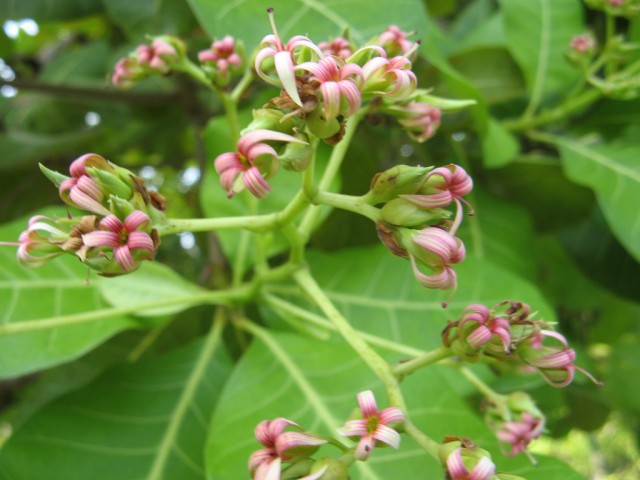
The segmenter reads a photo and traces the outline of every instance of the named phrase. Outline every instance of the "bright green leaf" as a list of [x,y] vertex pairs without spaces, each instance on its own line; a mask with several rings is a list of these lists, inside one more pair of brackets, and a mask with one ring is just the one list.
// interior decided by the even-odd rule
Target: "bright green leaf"
[[14,435],[0,452],[0,478],[15,480],[46,478],[72,480],[85,480],[92,477],[102,480],[118,480],[140,478],[151,480],[169,479],[204,480],[203,448],[211,412],[229,372],[229,361],[219,348],[219,336],[210,335],[206,341],[200,341],[161,357],[146,359],[137,364],[122,365],[112,369],[86,388],[66,396],[46,407],[33,417]]
[[[32,269],[24,267],[18,263],[13,250],[8,247],[1,247],[0,255],[3,259],[0,269],[0,303],[3,307],[0,323],[0,378],[14,377],[72,360],[85,353],[120,331],[141,326],[138,322],[122,314],[110,313],[96,286],[91,283],[87,268],[75,259],[68,257],[54,259],[42,267]],[[103,312],[103,316],[81,323],[68,325],[62,322],[57,326],[17,333],[2,332],[2,325],[10,326],[21,322],[54,321],[63,316],[88,314],[92,316]],[[8,240],[17,239],[21,231],[27,228],[27,219],[22,219],[0,228],[0,238]],[[44,215],[55,216],[55,211],[44,211]]]
[[[166,302],[172,298],[176,298],[176,303],[166,306],[146,308],[138,310],[134,313],[139,316],[149,316],[174,314],[201,302],[201,296],[207,291],[187,281],[168,267],[162,264],[154,262],[145,262],[137,272],[114,278],[101,278],[96,282],[99,290],[107,302],[116,307],[130,307],[138,305],[147,305],[161,301]],[[180,302],[180,298],[187,298],[185,302]]]
[[488,127],[482,139],[483,159],[484,165],[488,168],[499,168],[504,166],[513,161],[519,152],[520,146],[518,140],[495,119],[491,118],[488,123]]
[[546,95],[569,87],[577,80],[579,73],[565,58],[563,53],[567,47],[572,36],[584,30],[582,4],[577,0],[501,0],[500,4],[504,14],[504,22],[508,48],[523,71],[530,93],[530,102],[527,111],[533,113],[544,100]]

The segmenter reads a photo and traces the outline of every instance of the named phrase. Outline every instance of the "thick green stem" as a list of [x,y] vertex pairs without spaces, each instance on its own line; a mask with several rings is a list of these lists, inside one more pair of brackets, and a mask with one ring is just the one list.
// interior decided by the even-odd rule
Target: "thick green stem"
[[363,215],[375,222],[379,220],[380,216],[380,210],[377,208],[370,205],[360,197],[320,191],[311,199],[314,204],[322,204],[331,206]]
[[326,295],[306,268],[298,271],[294,274],[294,278],[300,286],[314,301],[334,325],[336,329],[378,377],[384,385],[391,404],[400,408],[406,413],[407,409],[401,392],[399,383],[388,363],[364,341],[358,333],[341,314]]
[[233,90],[230,95],[231,100],[233,100],[237,104],[244,93],[254,78],[253,74],[251,69],[247,69],[241,79]]
[[238,141],[240,128],[239,121],[237,106],[237,103],[231,96],[224,92],[217,90],[219,96],[223,104],[225,112],[229,125],[232,139],[235,144]]
[[400,363],[393,367],[394,374],[400,379],[407,375],[408,375],[425,366],[439,362],[439,361],[450,357],[454,355],[452,351],[448,348],[443,346],[435,349],[423,355],[408,361]]
[[572,114],[576,112],[584,109],[593,103],[603,95],[598,89],[591,89],[554,109],[545,111],[535,117],[512,120],[507,120],[503,122],[503,126],[512,131],[521,131],[526,130],[565,119]]
[[437,460],[439,461],[439,450],[440,444],[432,439],[423,432],[411,422],[407,419],[403,425],[404,432],[408,435],[420,446]]
[[499,393],[494,390],[484,382],[474,373],[467,367],[463,366],[458,368],[465,378],[477,388],[479,392],[483,394],[486,398],[496,406],[505,420],[510,420],[511,415],[506,396]]
[[209,218],[199,219],[169,219],[166,223],[155,226],[158,233],[161,236],[189,231],[192,232],[205,232],[218,230],[239,229],[243,229],[256,232],[262,232],[273,229],[278,219],[278,214],[268,214],[266,215],[254,215],[235,217]]
[[[364,107],[346,121],[345,134],[341,140],[333,149],[327,166],[318,185],[318,190],[327,190],[331,185],[339,171],[349,146],[357,129],[357,127],[368,111],[368,107]],[[317,206],[311,208],[304,217],[300,227],[300,231],[309,234],[313,228],[321,209]]]

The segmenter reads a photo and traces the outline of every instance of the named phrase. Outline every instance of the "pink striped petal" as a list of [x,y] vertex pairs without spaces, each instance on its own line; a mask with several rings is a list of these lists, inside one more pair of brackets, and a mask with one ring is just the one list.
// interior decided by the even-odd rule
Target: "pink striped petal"
[[403,411],[396,407],[388,407],[380,412],[379,417],[381,423],[387,425],[391,423],[399,422],[404,421],[405,417]]
[[366,419],[370,417],[375,416],[379,413],[373,392],[369,390],[358,393],[357,397],[360,409],[362,413],[363,418]]
[[380,424],[377,428],[373,435],[375,439],[384,443],[396,449],[399,448],[400,440],[400,436],[398,432],[391,428],[385,425]]
[[139,210],[135,210],[128,215],[124,222],[124,226],[128,232],[132,232],[142,227],[146,227],[150,222],[150,218],[143,212]]
[[344,115],[348,117],[351,116],[357,112],[361,105],[362,99],[360,91],[354,83],[350,81],[343,81],[339,83],[340,91],[344,98],[347,104],[348,110]]
[[447,469],[450,476],[452,480],[465,480],[469,472],[463,462],[461,452],[461,448],[458,448],[451,453],[447,458]]
[[115,257],[121,267],[125,272],[129,272],[135,270],[136,264],[134,259],[128,246],[126,245],[122,245],[115,248],[114,251]]
[[322,93],[324,108],[323,108],[325,119],[329,120],[335,118],[339,114],[340,106],[340,89],[337,82],[329,81],[321,84],[320,88]]
[[490,340],[493,334],[487,327],[483,326],[478,326],[471,334],[467,336],[467,342],[472,348],[477,349],[479,348]]
[[351,420],[346,422],[344,426],[339,429],[339,433],[343,436],[348,436],[346,437],[355,436],[362,436],[367,434],[367,424],[366,420]]
[[297,105],[302,106],[302,102],[299,96],[297,89],[293,60],[292,61],[291,54],[287,51],[283,51],[275,54],[274,57],[275,68],[283,88],[289,96]]
[[125,230],[125,226],[120,220],[120,219],[111,213],[101,220],[100,225],[108,230],[108,231],[117,233],[119,234]]
[[495,465],[489,458],[485,457],[478,462],[472,471],[469,475],[469,480],[488,480],[494,475],[495,471]]
[[89,247],[109,247],[114,248],[120,246],[120,235],[117,233],[109,231],[94,231],[87,234],[81,236],[84,244]]
[[408,200],[418,206],[429,209],[432,208],[440,208],[448,206],[452,202],[453,198],[452,194],[448,191],[444,191],[440,193],[427,195],[420,195],[416,194],[412,195],[398,195],[402,198]]
[[74,203],[72,204],[84,210],[101,215],[109,215],[109,210],[100,203],[88,195],[75,187],[70,190],[69,195],[69,199]]
[[132,250],[146,250],[150,252],[155,252],[155,247],[153,241],[150,236],[150,235],[145,232],[139,231],[134,231],[129,234],[127,243],[128,247]]
[[363,461],[367,460],[375,444],[375,439],[369,435],[365,435],[360,439],[356,449],[354,453],[354,457],[358,460]]
[[243,173],[243,180],[247,188],[256,198],[261,199],[265,197],[269,192],[271,188],[267,181],[263,178],[259,171],[257,167],[252,167]]

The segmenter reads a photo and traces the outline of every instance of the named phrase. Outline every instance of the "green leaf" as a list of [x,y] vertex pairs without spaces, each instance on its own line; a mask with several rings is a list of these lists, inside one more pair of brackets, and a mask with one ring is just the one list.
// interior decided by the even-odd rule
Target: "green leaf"
[[572,36],[584,30],[582,5],[576,0],[501,0],[500,4],[504,14],[505,29],[508,48],[523,71],[530,94],[530,102],[527,111],[533,113],[549,93],[568,88],[578,77],[579,73],[564,57],[563,53],[567,47]]
[[640,365],[638,362],[638,352],[640,348],[640,339],[636,336],[629,335],[620,339],[613,347],[609,366],[610,370],[607,380],[607,386],[610,390],[613,399],[619,407],[635,415],[640,415],[640,385],[635,381],[630,380],[637,379],[640,374]]
[[96,476],[102,480],[120,480],[129,478],[199,480],[205,478],[202,452],[211,412],[230,369],[228,357],[220,351],[220,331],[215,331],[204,341],[199,341],[161,357],[149,358],[138,363],[121,365],[109,371],[92,384],[49,405],[34,416],[12,437],[0,452],[0,478],[16,480],[47,478],[82,480]]
[[17,20],[26,18],[30,18],[38,21],[51,21],[70,20],[79,18],[98,13],[102,11],[102,0],[58,0],[54,1],[42,0],[0,0],[0,19],[10,19]]
[[[106,301],[115,307],[134,307],[138,305],[147,305],[162,301],[166,302],[172,298],[176,299],[175,303],[170,305],[140,309],[136,310],[135,314],[139,316],[145,316],[168,315],[180,312],[194,305],[201,303],[201,294],[206,294],[207,291],[187,281],[167,266],[156,262],[144,262],[139,270],[133,273],[113,278],[99,278],[96,283],[100,292]],[[183,302],[179,301],[182,297],[188,299]]]
[[487,168],[500,168],[512,162],[520,151],[520,145],[515,136],[506,129],[495,119],[491,118],[488,123],[488,127],[482,139],[483,163]]
[[[116,24],[122,28],[132,41],[146,41],[146,35],[178,35],[185,34],[191,30],[195,24],[195,20],[185,0],[138,0],[134,2],[127,0],[103,0],[106,12]],[[215,7],[219,10],[219,4]]]
[[[3,308],[0,324],[0,350],[2,357],[0,364],[0,378],[14,377],[72,360],[89,351],[115,334],[123,330],[141,327],[140,323],[120,313],[110,311],[100,296],[96,286],[87,282],[88,269],[75,259],[68,257],[54,259],[40,268],[30,269],[19,264],[11,248],[1,247],[0,255],[3,259],[0,269],[0,304]],[[84,316],[86,313],[90,318],[86,322],[71,324],[61,323],[55,326],[15,333],[2,332],[2,327],[27,322],[55,322],[65,316]],[[13,240],[18,238],[20,232],[27,228],[27,218],[0,227],[0,239]],[[63,210],[45,210],[42,214],[54,217],[58,211],[63,216]]]
[[640,152],[636,144],[618,142],[605,145],[585,143],[565,137],[553,137],[553,141],[560,149],[564,169],[568,177],[575,182],[592,188],[596,194],[600,206],[614,234],[631,254],[640,262],[640,218],[637,213],[637,202],[640,197],[640,165],[637,160]]
[[360,44],[383,32],[389,26],[394,24],[406,31],[426,32],[426,14],[422,0],[396,0],[391,8],[381,2],[373,3],[369,0],[351,0],[347,2],[321,2],[317,0],[277,0],[267,3],[261,0],[249,0],[241,2],[228,3],[222,7],[218,3],[205,0],[187,0],[199,22],[211,38],[221,38],[227,34],[243,40],[249,51],[258,46],[261,39],[272,32],[266,11],[267,7],[274,7],[279,36],[285,41],[295,35],[306,35],[314,41],[319,42],[340,35],[346,28],[356,43]]

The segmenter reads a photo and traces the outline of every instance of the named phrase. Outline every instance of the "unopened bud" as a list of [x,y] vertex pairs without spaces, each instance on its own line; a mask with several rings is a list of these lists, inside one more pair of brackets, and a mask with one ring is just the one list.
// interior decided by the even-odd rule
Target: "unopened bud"
[[442,220],[448,220],[452,215],[451,211],[439,208],[431,209],[425,209],[418,206],[414,203],[403,198],[395,198],[384,205],[380,212],[381,218],[389,224],[406,227],[416,227],[436,223]]
[[338,459],[330,457],[325,457],[320,460],[316,461],[311,469],[311,473],[318,473],[324,470],[324,472],[320,478],[323,480],[348,480],[350,477],[348,471],[348,466],[343,462]]
[[[303,171],[307,168],[313,157],[314,151],[313,147],[308,143],[303,143],[305,144],[291,142],[287,144],[283,153],[278,157],[282,165],[286,170],[295,171]],[[302,138],[305,142],[309,141],[306,135],[302,135],[306,138]]]
[[373,205],[387,202],[403,194],[413,194],[419,189],[424,180],[425,175],[434,168],[432,167],[422,167],[416,166],[398,165],[375,175],[372,181],[368,198]]

